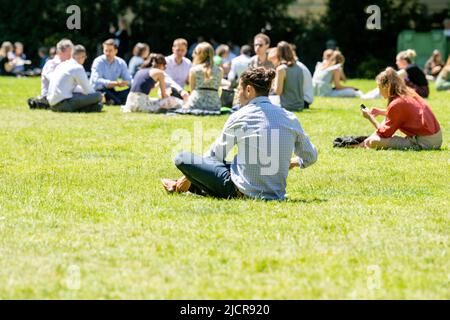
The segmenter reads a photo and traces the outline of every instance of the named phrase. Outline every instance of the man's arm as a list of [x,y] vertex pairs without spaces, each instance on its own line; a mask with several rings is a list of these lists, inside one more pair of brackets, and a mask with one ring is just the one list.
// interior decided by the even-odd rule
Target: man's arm
[[295,144],[294,154],[298,157],[291,160],[290,169],[294,167],[298,166],[302,168],[305,168],[313,164],[317,161],[318,155],[317,150],[311,142],[308,136],[302,131],[298,135]]
[[95,92],[90,84],[88,79],[86,73],[83,68],[79,68],[81,69],[78,69],[75,75],[75,80],[77,84],[81,87],[82,91],[82,93],[86,95]]
[[276,95],[281,95],[283,92],[284,83],[285,79],[286,72],[284,68],[284,67],[281,66],[276,69],[276,77],[274,82],[275,84],[274,90]]
[[377,130],[379,129],[380,125],[375,118],[374,114],[373,116],[371,112],[372,111],[370,111],[366,109],[362,109],[361,111],[364,117],[369,120],[372,124]]
[[123,84],[126,84],[123,82],[127,82],[126,85],[127,86],[131,85],[132,79],[128,70],[127,66],[125,62],[121,63],[121,77],[123,81],[122,85]]
[[187,99],[189,97],[189,93],[187,92],[177,83],[165,72],[164,73],[166,87],[171,87],[172,89],[177,91],[183,99]]

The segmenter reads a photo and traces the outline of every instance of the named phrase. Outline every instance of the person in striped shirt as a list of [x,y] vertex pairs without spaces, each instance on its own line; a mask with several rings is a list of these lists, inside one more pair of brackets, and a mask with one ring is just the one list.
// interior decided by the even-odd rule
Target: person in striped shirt
[[[198,156],[188,152],[182,152],[175,157],[174,161],[176,166],[185,175],[178,180],[162,179],[162,183],[168,192],[189,192],[221,198],[232,198],[245,196],[250,198],[268,200],[284,200],[286,192],[286,182],[289,170],[297,167],[306,168],[317,161],[317,151],[303,130],[301,125],[294,114],[271,103],[268,97],[272,82],[275,76],[275,71],[259,67],[246,70],[240,77],[239,91],[240,110],[231,115],[224,126],[222,133],[203,157]],[[237,144],[237,153],[231,161],[227,161],[228,156]],[[291,158],[293,152],[297,157]]]

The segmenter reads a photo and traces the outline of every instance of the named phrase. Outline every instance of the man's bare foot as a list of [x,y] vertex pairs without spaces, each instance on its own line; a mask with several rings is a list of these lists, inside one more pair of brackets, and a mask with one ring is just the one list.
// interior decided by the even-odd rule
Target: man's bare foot
[[172,193],[176,191],[176,188],[177,180],[175,180],[163,178],[161,181],[163,185],[167,192]]
[[177,180],[176,187],[176,192],[183,193],[188,191],[191,185],[191,182],[184,176]]
[[184,176],[177,180],[163,178],[161,181],[163,185],[167,192],[172,193],[176,192],[179,193],[183,193],[188,191],[191,185],[191,182]]

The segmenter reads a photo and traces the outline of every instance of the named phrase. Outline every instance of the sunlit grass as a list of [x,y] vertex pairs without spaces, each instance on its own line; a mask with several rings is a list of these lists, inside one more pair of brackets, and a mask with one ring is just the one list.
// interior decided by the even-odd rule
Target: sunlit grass
[[[169,196],[161,189],[160,177],[176,177],[180,174],[171,162],[176,142],[171,139],[174,130],[187,129],[186,140],[193,139],[194,127],[207,131],[221,129],[227,117],[201,117],[136,114],[122,114],[118,107],[108,107],[100,114],[63,114],[40,110],[29,111],[25,99],[39,94],[39,79],[0,79],[0,298],[74,298],[227,299],[404,298],[449,298],[449,153],[448,149],[450,94],[432,92],[429,101],[444,130],[444,150],[431,152],[374,151],[332,149],[332,141],[336,136],[370,134],[373,128],[359,113],[359,99],[316,99],[311,109],[296,115],[319,151],[319,161],[311,168],[291,172],[288,181],[289,202],[266,202],[246,200],[218,200],[189,195]],[[374,81],[350,81],[365,92],[374,87]],[[386,105],[383,100],[365,102],[369,107]],[[205,149],[213,137],[204,140]]]

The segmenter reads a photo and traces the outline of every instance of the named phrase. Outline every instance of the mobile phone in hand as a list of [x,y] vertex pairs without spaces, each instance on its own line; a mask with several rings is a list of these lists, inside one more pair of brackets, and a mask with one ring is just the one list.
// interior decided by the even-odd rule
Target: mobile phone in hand
[[361,104],[360,107],[362,109],[367,109],[367,107],[363,104]]

